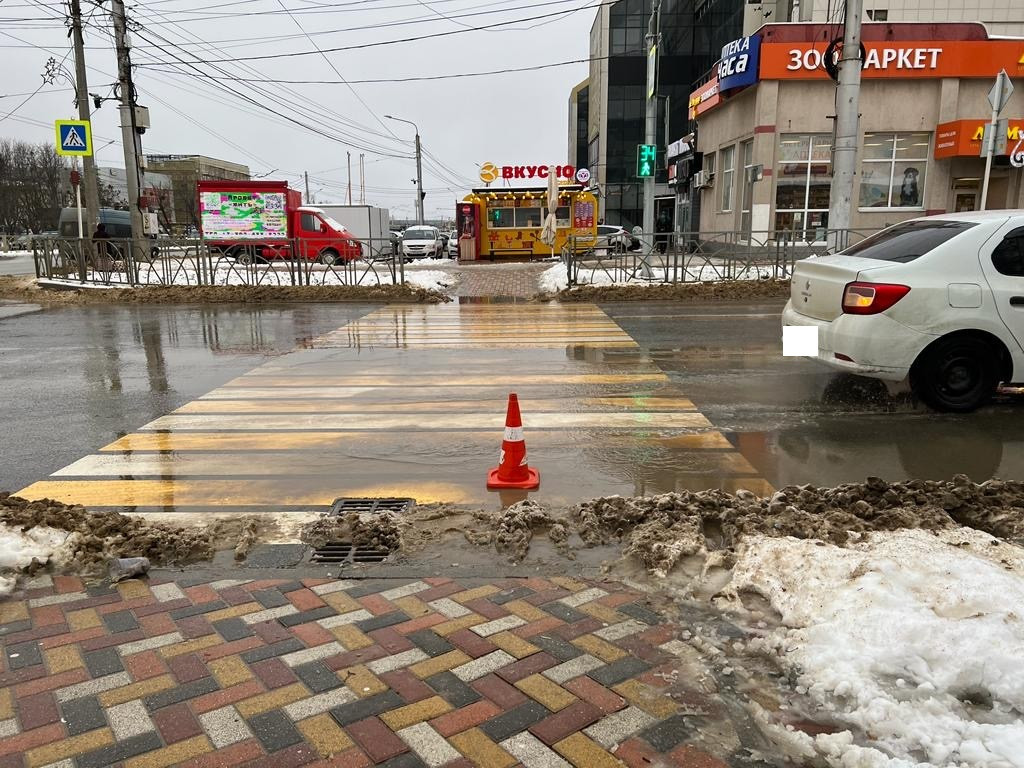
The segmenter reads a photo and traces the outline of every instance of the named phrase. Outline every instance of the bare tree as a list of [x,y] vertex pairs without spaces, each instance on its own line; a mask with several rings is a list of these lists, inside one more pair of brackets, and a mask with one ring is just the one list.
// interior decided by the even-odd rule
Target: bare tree
[[59,217],[60,208],[66,205],[71,195],[68,166],[49,143],[34,144],[13,140],[0,140],[0,230],[11,232],[56,230]]

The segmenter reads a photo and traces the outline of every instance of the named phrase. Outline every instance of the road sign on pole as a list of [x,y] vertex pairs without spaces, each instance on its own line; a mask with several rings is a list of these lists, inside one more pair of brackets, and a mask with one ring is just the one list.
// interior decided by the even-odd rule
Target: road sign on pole
[[[982,182],[980,206],[978,210],[985,211],[987,205],[988,187],[991,173],[992,161],[999,140],[997,134],[999,119],[999,114],[1005,106],[1013,92],[1014,88],[1006,72],[1003,68],[999,73],[993,86],[988,95],[988,99],[992,108],[991,118],[985,133],[987,134],[984,144],[986,163]],[[1002,129],[1004,143],[1006,138],[1006,128]]]
[[73,120],[56,120],[55,124],[56,138],[56,150],[59,155],[70,156],[91,156],[93,152],[93,146],[90,123],[89,121]]
[[996,82],[993,86],[988,95],[988,99],[993,111],[997,114],[1001,113],[1008,102],[1014,91],[1014,87],[1005,69],[1002,69],[997,77]]

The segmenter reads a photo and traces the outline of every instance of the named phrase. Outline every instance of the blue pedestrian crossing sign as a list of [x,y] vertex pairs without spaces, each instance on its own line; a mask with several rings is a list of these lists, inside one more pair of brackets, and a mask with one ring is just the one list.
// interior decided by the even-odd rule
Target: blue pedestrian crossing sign
[[91,156],[93,152],[93,146],[90,123],[89,121],[64,120],[56,120],[55,124],[56,128],[56,150],[59,155],[70,156]]

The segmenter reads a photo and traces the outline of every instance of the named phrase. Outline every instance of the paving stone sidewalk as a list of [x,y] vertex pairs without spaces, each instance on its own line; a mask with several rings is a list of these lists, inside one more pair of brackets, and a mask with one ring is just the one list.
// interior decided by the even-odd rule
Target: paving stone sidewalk
[[539,275],[550,267],[551,263],[485,264],[461,264],[451,270],[459,276],[460,281],[453,294],[458,297],[497,297],[530,298],[539,293]]
[[646,606],[640,593],[605,583],[587,583],[567,578],[455,581],[445,578],[382,580],[224,580],[198,584],[135,580],[86,588],[78,578],[42,576],[0,604],[0,768],[55,766],[70,768],[192,766],[466,766],[546,768],[624,766],[725,766],[685,742],[692,732],[666,688],[678,665],[679,629]]

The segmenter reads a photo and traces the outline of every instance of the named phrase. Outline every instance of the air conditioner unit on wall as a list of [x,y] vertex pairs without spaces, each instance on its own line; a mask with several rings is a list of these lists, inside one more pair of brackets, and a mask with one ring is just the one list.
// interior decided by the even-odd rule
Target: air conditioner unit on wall
[[692,180],[693,189],[701,189],[710,188],[713,183],[714,175],[706,171],[702,170],[693,175]]

